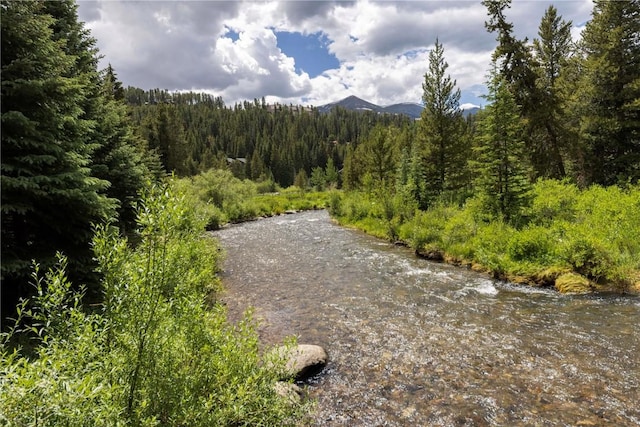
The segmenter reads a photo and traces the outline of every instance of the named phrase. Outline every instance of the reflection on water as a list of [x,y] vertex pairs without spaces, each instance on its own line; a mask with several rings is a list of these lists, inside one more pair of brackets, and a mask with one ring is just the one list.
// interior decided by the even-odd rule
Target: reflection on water
[[640,304],[638,298],[590,296],[563,296],[551,291],[511,286],[461,268],[419,260],[410,251],[332,224],[324,210],[268,219],[234,226],[215,233],[228,253],[223,275],[231,317],[235,319],[251,305],[261,322],[261,339],[271,345],[292,334],[302,342],[325,346],[331,360],[324,374],[310,385],[310,393],[317,401],[316,425],[374,426],[435,425],[483,426],[487,425],[530,426],[640,426]]

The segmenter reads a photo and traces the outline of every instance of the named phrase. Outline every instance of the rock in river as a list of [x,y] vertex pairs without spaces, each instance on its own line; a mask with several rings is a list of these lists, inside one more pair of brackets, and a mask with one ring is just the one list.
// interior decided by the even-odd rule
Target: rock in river
[[285,369],[286,375],[297,380],[303,380],[321,371],[327,363],[328,357],[326,352],[322,346],[306,344],[299,344],[292,347],[279,347],[276,351],[286,360]]

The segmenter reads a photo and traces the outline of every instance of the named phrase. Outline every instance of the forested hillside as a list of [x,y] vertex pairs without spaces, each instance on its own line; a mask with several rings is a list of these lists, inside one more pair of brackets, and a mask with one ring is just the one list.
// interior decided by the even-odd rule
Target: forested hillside
[[167,171],[173,171],[181,176],[194,175],[212,168],[231,168],[238,177],[256,180],[272,179],[284,187],[292,185],[297,174],[302,171],[309,177],[314,167],[325,167],[330,158],[338,168],[342,167],[347,145],[356,145],[365,139],[375,125],[401,127],[410,125],[411,120],[405,116],[369,112],[359,113],[339,108],[325,114],[315,108],[289,105],[266,104],[264,100],[226,106],[221,98],[201,93],[172,93],[162,90],[145,91],[131,87],[125,90],[125,97],[130,107],[131,117],[138,128],[141,136],[147,140],[151,149],[157,150]]

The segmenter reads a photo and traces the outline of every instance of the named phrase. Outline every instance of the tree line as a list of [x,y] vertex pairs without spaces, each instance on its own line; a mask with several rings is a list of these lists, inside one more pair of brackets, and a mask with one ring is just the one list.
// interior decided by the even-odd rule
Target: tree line
[[267,104],[264,99],[237,103],[232,106],[226,106],[221,98],[202,93],[173,93],[158,89],[146,91],[128,86],[124,93],[134,125],[138,128],[140,134],[159,155],[165,169],[181,176],[191,176],[215,168],[230,168],[237,177],[255,180],[273,180],[283,187],[291,186],[301,171],[308,179],[316,166],[324,167],[331,161],[338,169],[342,166],[347,145],[357,145],[366,138],[373,126],[408,125],[411,119],[401,115],[382,115],[372,112],[359,113],[341,108],[337,108],[326,114],[313,107],[276,104]]
[[531,42],[515,38],[513,26],[507,19],[506,12],[510,6],[510,0],[488,0],[483,2],[488,11],[487,30],[496,34],[497,45],[487,79],[487,106],[471,119],[465,119],[459,107],[460,91],[447,73],[448,64],[444,58],[444,47],[436,40],[424,78],[423,89],[424,108],[421,119],[410,129],[380,129],[358,147],[347,151],[342,178],[346,188],[385,188],[389,192],[405,192],[424,210],[438,202],[463,202],[472,194],[482,197],[484,208],[495,218],[517,221],[522,207],[526,205],[532,184],[542,178],[568,180],[583,188],[596,184],[605,186],[636,184],[640,176],[640,19],[640,4],[637,0],[616,2],[595,1],[591,20],[586,25],[579,43],[572,42],[570,31],[572,23],[563,20],[553,5],[547,9],[539,24],[538,37]]

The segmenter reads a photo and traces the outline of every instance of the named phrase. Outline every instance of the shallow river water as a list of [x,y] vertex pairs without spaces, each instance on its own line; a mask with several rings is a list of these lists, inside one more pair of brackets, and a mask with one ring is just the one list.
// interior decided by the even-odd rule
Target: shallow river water
[[640,426],[640,298],[616,296],[565,296],[551,291],[504,284],[465,269],[418,259],[411,251],[332,224],[326,211],[313,211],[293,215],[281,216],[230,227],[215,233],[227,253],[223,277],[231,319],[237,319],[246,308],[254,306],[262,341],[274,345],[290,335],[298,336],[298,342],[323,345],[331,360],[324,372],[309,385],[309,395],[316,400],[315,426]]

